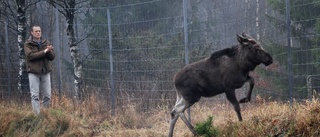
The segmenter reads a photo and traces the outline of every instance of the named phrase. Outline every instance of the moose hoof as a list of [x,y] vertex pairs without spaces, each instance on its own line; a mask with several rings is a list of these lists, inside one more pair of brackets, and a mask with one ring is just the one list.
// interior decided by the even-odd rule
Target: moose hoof
[[246,98],[244,98],[240,100],[239,103],[245,103],[250,102],[250,100]]

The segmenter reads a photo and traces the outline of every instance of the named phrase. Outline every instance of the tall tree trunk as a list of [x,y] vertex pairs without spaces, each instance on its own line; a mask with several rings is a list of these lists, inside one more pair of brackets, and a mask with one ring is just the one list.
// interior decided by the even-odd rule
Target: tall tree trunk
[[78,43],[76,40],[74,26],[74,17],[76,9],[76,4],[80,4],[79,5],[87,1],[81,1],[83,2],[76,3],[76,0],[47,0],[48,3],[58,9],[59,12],[63,14],[66,19],[67,27],[66,31],[67,31],[68,44],[70,49],[71,57],[72,62],[74,67],[74,78],[75,90],[74,97],[78,99],[83,99],[83,94],[81,86],[82,84],[82,65],[79,48],[78,47]]
[[25,91],[29,91],[29,84],[28,75],[26,69],[26,62],[25,57],[24,48],[23,48],[26,37],[26,18],[25,14],[26,12],[25,10],[26,4],[25,0],[16,0],[17,6],[17,18],[18,24],[17,28],[18,32],[17,34],[18,38],[18,42],[19,64],[19,69],[18,84],[18,88],[20,92],[21,93]]
[[256,31],[257,29],[256,34],[256,38],[259,42],[260,38],[260,32],[259,28],[260,30],[259,25],[259,12],[260,4],[259,0],[256,0],[256,17],[255,21],[256,25]]
[[73,29],[74,23],[75,5],[75,0],[70,0],[68,3],[69,7],[70,8],[66,9],[66,14],[67,30],[68,44],[70,48],[71,57],[74,67],[74,74],[75,92],[75,97],[81,99],[83,98],[82,89],[81,90],[82,78],[82,65],[79,50],[77,42],[76,44],[75,34],[74,27]]

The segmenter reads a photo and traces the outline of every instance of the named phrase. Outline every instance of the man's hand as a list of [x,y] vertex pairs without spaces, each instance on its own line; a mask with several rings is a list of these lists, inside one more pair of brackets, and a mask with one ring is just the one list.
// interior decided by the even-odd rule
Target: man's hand
[[53,50],[53,46],[52,45],[48,45],[46,49],[43,51],[46,53],[49,51]]

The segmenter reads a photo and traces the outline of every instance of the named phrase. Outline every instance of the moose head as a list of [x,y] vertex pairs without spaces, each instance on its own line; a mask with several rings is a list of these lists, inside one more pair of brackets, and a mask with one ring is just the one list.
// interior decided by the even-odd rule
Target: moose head
[[243,33],[241,34],[243,35],[237,35],[237,39],[240,44],[241,48],[246,55],[247,59],[252,63],[256,65],[258,65],[262,63],[267,66],[273,63],[273,59],[270,54],[266,52],[263,48],[260,43],[247,34]]

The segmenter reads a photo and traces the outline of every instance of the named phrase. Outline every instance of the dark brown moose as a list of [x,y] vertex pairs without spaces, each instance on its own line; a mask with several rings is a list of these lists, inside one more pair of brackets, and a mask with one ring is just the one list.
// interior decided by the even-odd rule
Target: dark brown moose
[[[195,103],[199,101],[201,97],[211,97],[223,93],[225,93],[228,100],[233,106],[239,120],[242,121],[242,117],[240,111],[240,103],[250,102],[252,90],[254,86],[254,79],[249,74],[249,72],[254,70],[256,66],[262,63],[267,66],[273,63],[273,60],[270,54],[265,51],[258,42],[247,34],[243,33],[242,35],[237,35],[238,45],[220,50],[212,53],[210,57],[197,61],[182,68],[174,77],[174,84],[177,91],[177,99],[174,107],[171,113],[171,117],[169,133],[169,137],[173,137],[173,131],[176,122],[179,116],[194,135],[197,135],[194,128],[185,116],[184,111]],[[250,87],[246,96],[242,99],[238,101],[235,94],[235,89],[242,87],[245,82],[249,82]]]

